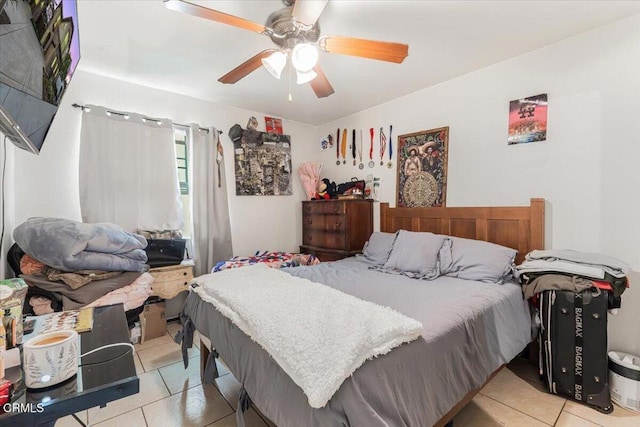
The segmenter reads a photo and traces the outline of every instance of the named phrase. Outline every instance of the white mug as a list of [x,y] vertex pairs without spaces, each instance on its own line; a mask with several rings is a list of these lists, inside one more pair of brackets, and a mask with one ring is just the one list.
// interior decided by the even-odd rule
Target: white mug
[[49,387],[64,381],[77,373],[78,363],[78,333],[72,330],[65,330],[46,333],[32,338],[23,344],[23,364],[26,388],[35,389]]

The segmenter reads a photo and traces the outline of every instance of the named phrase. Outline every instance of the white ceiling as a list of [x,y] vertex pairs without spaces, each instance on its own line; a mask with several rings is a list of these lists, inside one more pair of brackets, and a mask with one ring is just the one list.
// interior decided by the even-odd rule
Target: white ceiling
[[[161,0],[78,0],[81,54],[80,69],[160,89],[314,125],[320,125],[385,102],[640,12],[639,1],[364,1],[330,0],[319,21],[323,35],[341,35],[409,44],[409,55],[401,65],[340,55],[321,54],[320,63],[336,92],[328,98],[317,99],[309,86],[292,84],[293,102],[288,101],[288,78],[275,79],[262,67],[234,85],[222,85],[217,79],[258,52],[274,46],[267,36],[168,10]],[[263,24],[270,13],[284,6],[281,0],[201,1],[196,3]]]

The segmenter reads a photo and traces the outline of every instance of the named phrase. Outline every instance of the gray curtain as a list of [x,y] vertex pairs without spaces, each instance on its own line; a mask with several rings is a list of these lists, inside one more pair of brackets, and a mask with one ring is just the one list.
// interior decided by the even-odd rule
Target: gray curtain
[[217,129],[212,127],[205,131],[193,124],[189,127],[191,132],[190,157],[190,195],[193,227],[192,240],[194,265],[194,272],[197,276],[209,273],[218,261],[229,259],[233,254],[224,164],[222,149]]

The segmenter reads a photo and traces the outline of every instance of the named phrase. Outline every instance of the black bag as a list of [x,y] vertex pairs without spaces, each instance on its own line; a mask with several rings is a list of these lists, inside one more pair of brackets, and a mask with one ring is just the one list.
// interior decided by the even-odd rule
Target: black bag
[[337,186],[336,195],[344,195],[345,193],[349,194],[349,192],[356,188],[360,190],[359,194],[364,196],[365,184],[365,180],[357,180],[357,178],[352,178],[351,182],[342,183]]
[[145,250],[147,254],[148,260],[147,262],[151,268],[180,264],[184,260],[186,245],[186,239],[147,239],[148,244]]
[[543,292],[540,301],[541,328],[539,336],[541,372],[549,392],[565,396],[586,404],[603,413],[611,413],[613,409],[608,382],[607,327],[607,312],[609,292],[594,288],[579,293],[552,290]]

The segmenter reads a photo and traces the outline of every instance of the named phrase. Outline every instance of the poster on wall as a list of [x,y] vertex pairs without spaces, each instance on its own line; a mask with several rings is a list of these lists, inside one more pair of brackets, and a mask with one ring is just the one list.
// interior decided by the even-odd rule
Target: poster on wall
[[265,120],[266,132],[269,133],[283,134],[282,120],[278,118],[274,118],[265,116]]
[[547,120],[547,94],[541,94],[522,99],[510,101],[509,120],[508,145],[546,140]]
[[240,139],[234,142],[234,157],[236,188],[236,195],[292,195],[291,170],[291,147],[290,136],[245,129]]
[[434,129],[398,136],[397,177],[397,186],[396,207],[446,207],[447,158],[448,152],[448,127]]

